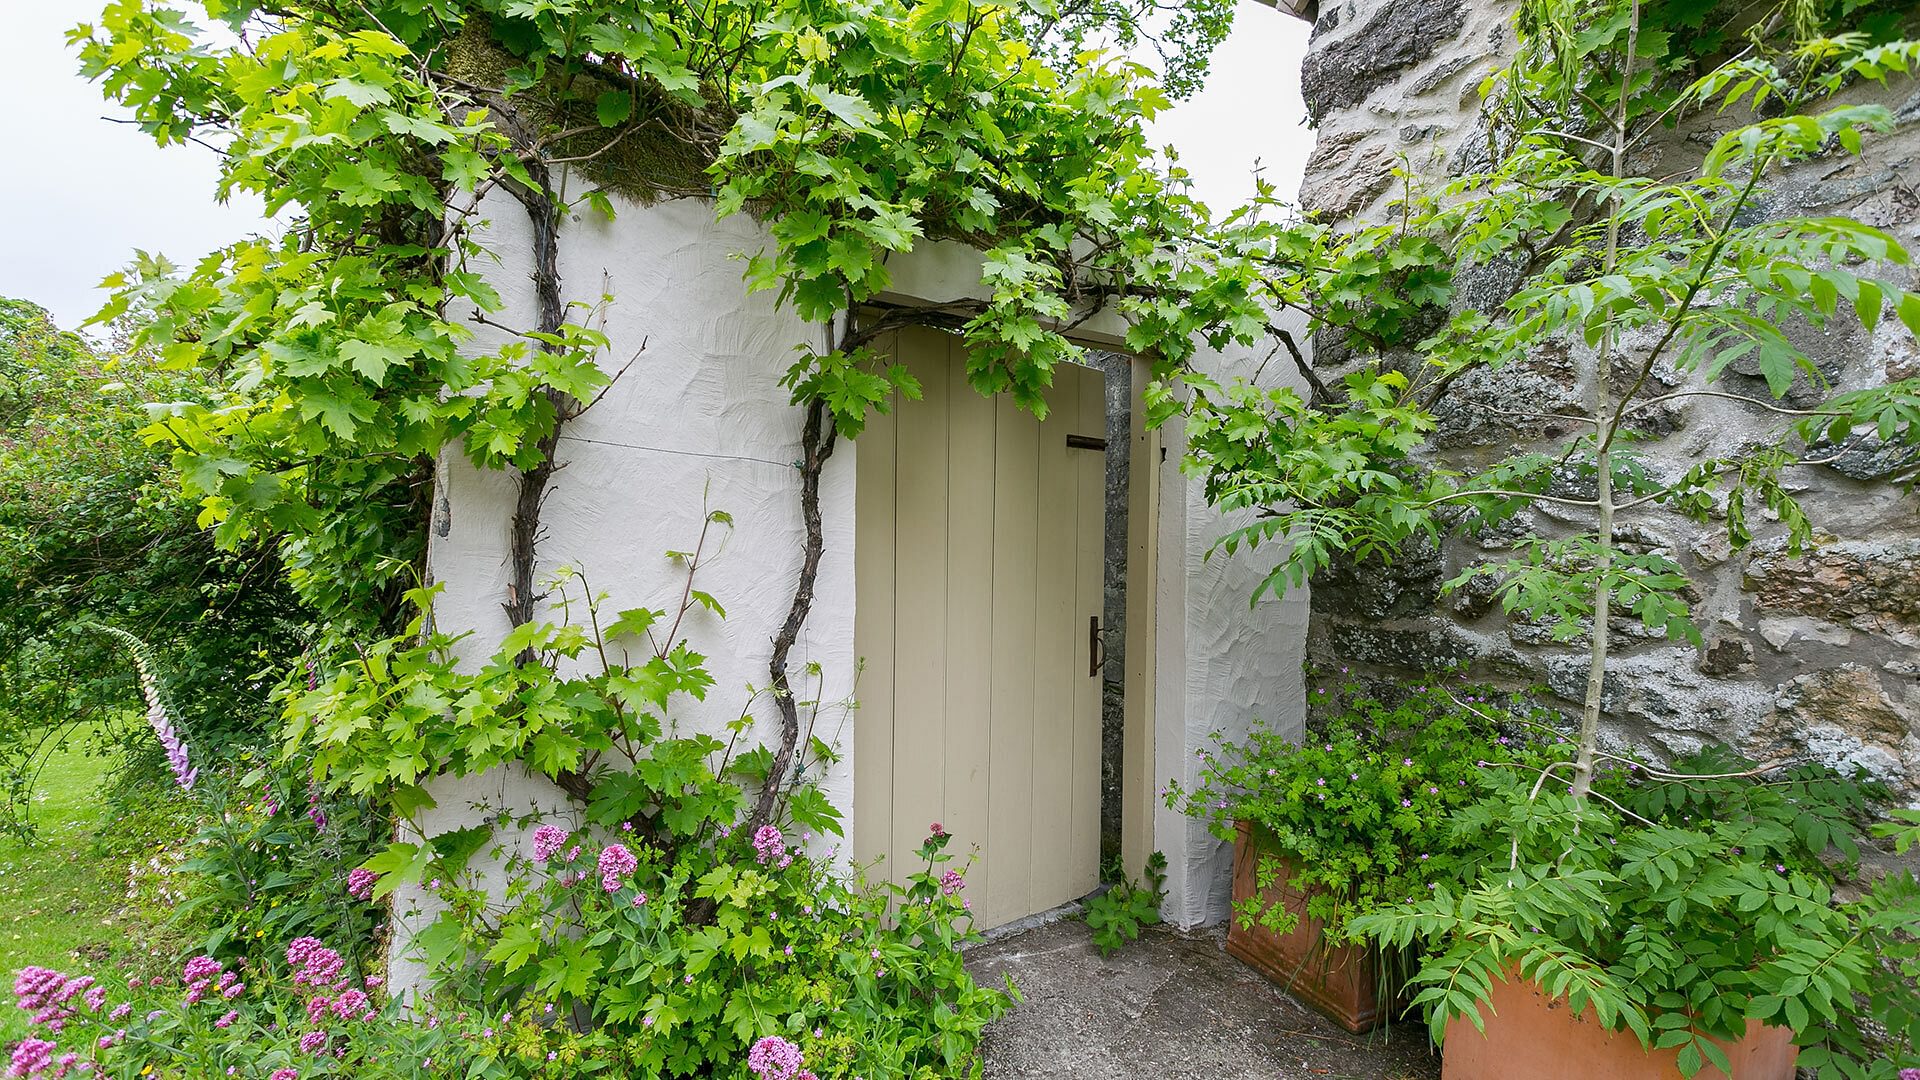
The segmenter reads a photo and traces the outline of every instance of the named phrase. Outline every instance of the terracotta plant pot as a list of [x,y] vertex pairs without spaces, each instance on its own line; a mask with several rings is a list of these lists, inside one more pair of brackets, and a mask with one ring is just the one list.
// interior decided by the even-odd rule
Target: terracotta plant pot
[[[1677,1048],[1647,1052],[1632,1031],[1611,1031],[1601,1025],[1591,1007],[1577,1016],[1564,999],[1552,999],[1531,980],[1517,979],[1496,983],[1490,1001],[1480,1007],[1486,1027],[1484,1035],[1467,1020],[1456,1016],[1447,1026],[1443,1046],[1443,1080],[1528,1080],[1576,1075],[1584,1080],[1681,1080]],[[1749,1020],[1746,1036],[1734,1043],[1714,1039],[1728,1055],[1734,1080],[1793,1080],[1797,1055],[1790,1030]],[[1730,1080],[1710,1064],[1696,1075],[1696,1080]]]
[[1232,897],[1236,904],[1257,895],[1265,904],[1278,904],[1298,917],[1293,931],[1281,935],[1259,925],[1244,930],[1236,917],[1229,920],[1226,951],[1284,986],[1294,996],[1355,1034],[1366,1032],[1387,1021],[1398,992],[1382,994],[1382,963],[1377,949],[1356,945],[1328,946],[1321,922],[1306,916],[1307,903],[1319,889],[1302,890],[1293,885],[1293,863],[1280,855],[1285,870],[1267,890],[1257,888],[1256,866],[1262,857],[1278,855],[1261,841],[1251,822],[1237,822]]

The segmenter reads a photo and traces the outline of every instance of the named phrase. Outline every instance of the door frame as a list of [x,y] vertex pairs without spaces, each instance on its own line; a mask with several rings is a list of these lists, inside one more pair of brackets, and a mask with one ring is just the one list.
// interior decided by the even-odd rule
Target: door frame
[[[1123,728],[1118,766],[1109,771],[1109,749],[1103,740],[1100,765],[1102,776],[1119,775],[1121,859],[1124,872],[1138,878],[1154,845],[1155,797],[1155,667],[1159,547],[1158,526],[1164,444],[1160,432],[1146,427],[1144,390],[1151,377],[1151,363],[1126,348],[1120,338],[1083,328],[1068,335],[1078,344],[1129,358],[1127,531],[1124,610]],[[891,731],[877,733],[871,725],[862,725],[857,711],[854,716],[852,839],[855,858],[864,865],[885,851],[893,828],[891,798],[878,813],[863,808],[863,794],[875,791],[873,763],[891,742]],[[891,639],[882,645],[874,640],[875,629],[855,616],[855,651],[857,663],[877,654],[891,655]],[[863,535],[860,475],[855,474],[855,535]],[[876,673],[862,670],[855,691],[856,702],[876,681]],[[860,588],[861,546],[856,538],[854,588]],[[861,314],[868,319],[886,313],[887,306],[876,305]],[[876,692],[893,693],[890,672]],[[891,793],[891,754],[887,754],[889,776],[881,789]],[[947,325],[934,327],[957,334],[961,319]]]

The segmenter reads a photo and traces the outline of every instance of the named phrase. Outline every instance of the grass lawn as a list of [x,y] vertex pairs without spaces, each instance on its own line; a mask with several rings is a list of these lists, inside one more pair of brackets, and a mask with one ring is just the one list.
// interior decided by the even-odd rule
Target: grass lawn
[[7,980],[0,997],[0,1045],[10,1045],[26,1033],[26,1016],[11,1005],[11,975],[24,965],[41,965],[73,973],[84,971],[104,977],[125,964],[146,969],[173,956],[159,924],[165,914],[127,900],[129,864],[167,835],[166,814],[140,813],[115,820],[104,796],[111,759],[84,751],[85,734],[77,734],[46,763],[34,793],[34,818],[40,833],[31,846],[11,837],[0,837],[0,976]]

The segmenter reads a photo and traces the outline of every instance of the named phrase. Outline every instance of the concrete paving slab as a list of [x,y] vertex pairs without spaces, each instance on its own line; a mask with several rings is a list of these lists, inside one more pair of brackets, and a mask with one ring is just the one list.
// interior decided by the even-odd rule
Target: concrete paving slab
[[1369,1036],[1351,1036],[1224,952],[1222,930],[1185,933],[1154,927],[1112,959],[1099,957],[1085,924],[1076,919],[1064,919],[970,949],[968,966],[983,983],[999,984],[1010,974],[1025,1000],[988,1029],[984,1051],[987,1080],[1027,1080],[1031,1078],[1101,1080],[1433,1080],[1441,1075],[1438,1057],[1430,1053],[1423,1030],[1410,1025]]

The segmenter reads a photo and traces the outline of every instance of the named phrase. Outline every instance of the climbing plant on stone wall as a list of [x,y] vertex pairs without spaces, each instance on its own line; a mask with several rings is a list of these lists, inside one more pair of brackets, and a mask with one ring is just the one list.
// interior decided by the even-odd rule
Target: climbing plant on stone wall
[[[1200,383],[1189,424],[1191,455],[1217,504],[1257,515],[1221,541],[1228,551],[1285,539],[1263,591],[1298,584],[1336,558],[1388,557],[1413,540],[1496,528],[1527,507],[1545,507],[1589,524],[1564,536],[1523,539],[1513,559],[1476,568],[1452,587],[1489,577],[1503,606],[1538,621],[1560,639],[1586,638],[1592,655],[1576,789],[1590,773],[1610,615],[1627,615],[1654,634],[1694,639],[1682,570],[1663,554],[1622,551],[1615,542],[1616,515],[1655,505],[1722,525],[1737,548],[1751,542],[1762,518],[1776,521],[1796,551],[1813,531],[1783,475],[1819,464],[1856,431],[1896,446],[1920,443],[1920,384],[1909,378],[1832,388],[1795,331],[1851,318],[1871,328],[1886,318],[1920,333],[1920,295],[1907,288],[1908,253],[1889,233],[1843,217],[1765,217],[1755,212],[1770,174],[1816,156],[1854,152],[1893,123],[1887,108],[1838,97],[1847,87],[1905,74],[1920,57],[1920,44],[1841,35],[1774,49],[1758,32],[1750,48],[1697,78],[1644,61],[1666,47],[1638,37],[1635,5],[1602,5],[1555,22],[1536,13],[1519,59],[1489,84],[1503,156],[1493,169],[1406,196],[1393,222],[1344,232],[1303,250],[1303,229],[1255,222],[1240,231],[1238,257],[1262,245],[1275,271],[1258,284],[1275,303],[1307,314],[1330,355],[1352,359],[1335,386],[1316,377],[1314,394]],[[1576,356],[1584,408],[1512,415],[1569,433],[1562,448],[1466,466],[1429,448],[1441,405],[1463,396],[1464,375],[1537,361],[1548,353]],[[1772,396],[1735,398],[1780,419],[1774,438],[1663,476],[1639,452],[1661,407],[1693,398],[1736,396],[1713,383],[1734,363],[1753,363]],[[1634,153],[1672,123],[1709,110],[1748,110],[1748,122],[1717,136],[1681,175],[1646,175]],[[1490,266],[1510,268],[1511,285],[1500,302],[1445,315],[1456,275]],[[1804,408],[1781,401],[1797,383],[1826,389],[1825,399]]]
[[[1812,353],[1817,334],[1848,324],[1920,335],[1910,254],[1891,233],[1845,217],[1786,214],[1768,191],[1792,167],[1855,155],[1896,124],[1871,91],[1920,63],[1920,44],[1822,27],[1823,8],[1801,4],[1744,13],[1724,49],[1682,39],[1678,22],[1700,14],[1631,0],[1521,5],[1517,53],[1484,87],[1489,167],[1423,187],[1415,176],[1384,222],[1316,239],[1299,229],[1250,223],[1240,237],[1274,254],[1260,289],[1313,321],[1325,372],[1306,393],[1190,380],[1189,456],[1216,503],[1249,517],[1221,546],[1279,551],[1263,590],[1291,588],[1340,560],[1389,560],[1452,536],[1498,535],[1510,555],[1483,560],[1449,583],[1584,651],[1578,717],[1539,768],[1481,762],[1486,794],[1451,823],[1475,848],[1475,871],[1354,922],[1352,933],[1422,955],[1412,1000],[1450,1047],[1468,1024],[1483,1028],[1503,1055],[1520,1039],[1479,1010],[1509,980],[1522,979],[1694,1074],[1711,1065],[1730,1070],[1724,1046],[1757,1021],[1791,1029],[1807,1064],[1847,1076],[1890,1076],[1909,1059],[1916,1000],[1912,956],[1881,936],[1916,910],[1913,878],[1898,874],[1868,903],[1836,907],[1828,864],[1855,858],[1843,819],[1865,806],[1841,779],[1785,758],[1758,764],[1715,751],[1663,770],[1600,738],[1626,680],[1609,669],[1618,636],[1698,642],[1689,577],[1670,549],[1632,541],[1634,519],[1656,509],[1696,519],[1736,550],[1764,537],[1795,553],[1817,539],[1800,496],[1827,465],[1861,442],[1898,459],[1920,451],[1920,380],[1853,365],[1842,383]],[[1722,401],[1772,423],[1758,439],[1696,439],[1653,455],[1677,406]],[[1544,369],[1556,394],[1500,398],[1486,392],[1492,373]],[[1436,437],[1465,416],[1515,433],[1463,450]],[[1847,805],[1831,829],[1809,807]],[[1385,317],[1356,330],[1356,311]]]

